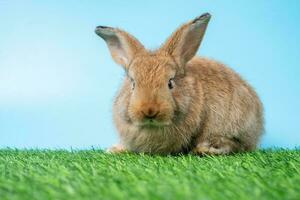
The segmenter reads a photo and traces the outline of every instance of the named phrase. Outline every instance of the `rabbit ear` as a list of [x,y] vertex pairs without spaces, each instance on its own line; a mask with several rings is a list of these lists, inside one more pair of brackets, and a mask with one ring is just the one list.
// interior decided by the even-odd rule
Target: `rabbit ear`
[[206,28],[211,17],[210,13],[206,13],[185,24],[178,28],[167,40],[159,50],[168,54],[175,58],[176,61],[182,66],[183,66],[195,55],[204,35]]
[[105,40],[112,56],[112,57],[115,61],[117,63],[121,65],[126,69],[136,54],[144,51],[144,48],[138,40],[124,31],[114,28],[103,26],[98,26],[95,31],[97,35],[98,35]]

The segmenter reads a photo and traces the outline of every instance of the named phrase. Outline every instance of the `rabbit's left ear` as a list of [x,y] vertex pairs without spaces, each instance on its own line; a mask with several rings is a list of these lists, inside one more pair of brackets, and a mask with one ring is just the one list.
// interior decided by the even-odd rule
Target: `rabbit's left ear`
[[184,66],[188,61],[194,57],[200,45],[202,40],[209,21],[211,17],[210,13],[206,13],[185,24],[180,27],[172,34],[158,51],[160,51],[168,54],[175,58],[176,61],[182,66]]
[[98,35],[105,40],[110,51],[111,55],[115,62],[123,66],[126,70],[128,66],[133,59],[136,54],[139,53],[144,52],[145,50],[142,44],[135,38],[124,31],[115,28],[103,26],[98,26],[95,31],[97,35]]

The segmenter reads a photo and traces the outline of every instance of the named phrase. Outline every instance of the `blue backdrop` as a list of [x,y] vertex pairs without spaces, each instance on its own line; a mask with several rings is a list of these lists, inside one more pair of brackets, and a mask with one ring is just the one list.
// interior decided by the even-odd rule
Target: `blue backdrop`
[[95,25],[106,25],[120,27],[133,34],[148,48],[158,47],[174,29],[184,22],[206,12],[211,12],[212,18],[198,54],[221,61],[240,73],[256,90],[261,98],[265,109],[266,131],[261,144],[262,147],[287,147],[292,148],[300,145],[299,125],[300,121],[300,68],[299,64],[300,54],[300,1],[295,0],[285,1],[221,1],[217,3],[213,1],[171,1],[113,1],[20,1],[0,0],[0,147],[37,148],[91,148],[91,146],[105,148],[117,141],[116,133],[111,120],[111,106],[114,95],[121,82],[123,70],[113,62],[105,44],[94,32]]

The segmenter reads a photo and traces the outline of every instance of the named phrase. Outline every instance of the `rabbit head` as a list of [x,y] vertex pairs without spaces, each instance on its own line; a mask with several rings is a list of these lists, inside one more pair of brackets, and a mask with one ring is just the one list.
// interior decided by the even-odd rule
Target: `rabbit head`
[[190,102],[189,98],[186,94],[191,88],[185,83],[189,80],[184,79],[185,64],[194,57],[203,37],[208,23],[210,19],[210,14],[206,13],[179,27],[160,48],[154,51],[146,50],[138,40],[124,31],[114,28],[103,26],[98,26],[95,31],[97,35],[104,39],[110,51],[112,57],[114,61],[122,66],[126,72],[125,85],[130,92],[126,108],[128,117],[130,121],[138,126],[146,126],[157,127],[169,125],[183,114]]

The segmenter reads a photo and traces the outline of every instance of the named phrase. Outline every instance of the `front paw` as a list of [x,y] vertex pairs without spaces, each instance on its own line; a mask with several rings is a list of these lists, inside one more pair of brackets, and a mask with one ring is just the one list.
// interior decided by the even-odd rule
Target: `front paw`
[[199,144],[194,148],[192,149],[192,153],[199,155],[222,155],[229,154],[231,149],[226,146],[220,147],[216,147],[212,146],[207,143],[201,143],[203,144]]
[[107,153],[119,153],[126,152],[126,150],[122,145],[118,144],[116,145],[114,145],[106,150]]

